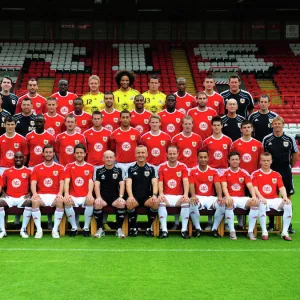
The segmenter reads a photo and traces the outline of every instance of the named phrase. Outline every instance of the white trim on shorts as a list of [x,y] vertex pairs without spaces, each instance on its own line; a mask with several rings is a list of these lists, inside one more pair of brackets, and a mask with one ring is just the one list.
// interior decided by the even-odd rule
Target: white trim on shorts
[[84,208],[85,206],[86,197],[77,197],[71,196],[74,203],[74,207],[78,207],[80,206]]
[[250,198],[248,197],[232,197],[232,198],[234,202],[234,208],[240,208],[245,210],[249,209],[245,207],[245,206],[247,202]]
[[24,204],[25,200],[24,197],[26,196],[22,196],[18,198],[15,198],[13,197],[8,196],[4,198],[0,198],[5,201],[9,207],[13,207],[24,208],[24,206],[21,206]]
[[199,203],[199,207],[198,205],[199,210],[204,209],[211,210],[215,208],[211,208],[216,201],[217,201],[217,197],[213,196],[198,196],[196,195],[200,202]]
[[164,195],[167,200],[169,204],[169,207],[176,207],[176,204],[178,201],[182,196],[183,195]]
[[278,211],[283,211],[283,208],[279,209],[280,204],[282,204],[283,200],[282,198],[275,198],[273,199],[266,199],[267,201],[267,206],[266,210],[269,211],[271,210],[269,209],[274,209]]

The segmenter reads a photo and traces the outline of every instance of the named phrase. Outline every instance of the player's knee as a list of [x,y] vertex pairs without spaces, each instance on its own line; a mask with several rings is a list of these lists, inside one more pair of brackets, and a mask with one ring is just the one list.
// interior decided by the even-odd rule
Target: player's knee
[[55,200],[56,206],[57,207],[62,208],[64,203],[63,199],[57,199]]
[[40,199],[32,199],[31,202],[32,202],[32,206],[33,208],[37,208],[40,207],[41,203]]

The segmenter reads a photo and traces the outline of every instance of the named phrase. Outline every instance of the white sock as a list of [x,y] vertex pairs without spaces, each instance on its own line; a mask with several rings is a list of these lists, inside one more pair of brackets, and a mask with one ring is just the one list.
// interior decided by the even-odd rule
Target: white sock
[[249,223],[248,226],[248,233],[253,233],[254,229],[258,216],[258,207],[251,207],[250,210],[248,220],[249,218],[248,223]]
[[182,220],[182,228],[181,230],[182,232],[187,231],[187,227],[189,219],[190,205],[187,203],[183,204],[181,204],[181,213],[180,213]]
[[283,224],[282,235],[286,235],[288,233],[288,229],[291,222],[292,214],[292,206],[289,204],[285,204],[283,207],[284,211],[283,216]]
[[262,231],[263,234],[267,234],[266,221],[266,205],[261,203],[259,205],[259,211],[258,213],[260,224]]
[[175,216],[175,224],[179,225],[179,221],[180,215],[178,214],[173,215]]
[[34,223],[36,226],[37,231],[42,231],[41,224],[41,213],[39,208],[32,208],[32,215],[34,222]]
[[239,226],[243,227],[244,225],[244,221],[243,223],[244,219],[244,216],[243,215],[239,215],[237,216],[238,224]]
[[201,230],[200,221],[199,219],[200,215],[198,205],[190,204],[190,215],[193,223],[196,229],[197,229]]
[[225,213],[225,218],[227,221],[229,228],[230,232],[231,232],[235,231],[234,226],[234,215],[233,208],[230,209],[226,208]]
[[213,223],[213,217],[214,216],[210,215],[208,217],[208,224],[206,225],[211,226]]
[[56,208],[54,215],[54,222],[53,231],[54,231],[58,232],[58,228],[60,224],[63,217],[64,211],[64,209],[62,208]]
[[159,204],[158,213],[159,219],[161,226],[161,230],[167,232],[168,232],[167,227],[167,212],[165,204]]
[[93,215],[93,206],[87,206],[85,207],[84,216],[84,229],[88,229],[89,231],[90,226],[91,218]]
[[2,232],[5,231],[5,212],[4,207],[0,207],[0,229]]
[[216,202],[214,205],[216,210],[214,216],[214,222],[212,228],[212,230],[218,230],[218,226],[219,226],[225,214],[225,205],[221,206]]
[[30,220],[32,214],[31,207],[25,207],[24,211],[23,212],[23,217],[22,226],[21,230],[24,231],[28,230],[27,229],[27,226]]
[[75,219],[75,212],[73,208],[74,207],[65,207],[65,210],[68,220],[70,223],[72,227],[72,229],[77,229],[77,227]]

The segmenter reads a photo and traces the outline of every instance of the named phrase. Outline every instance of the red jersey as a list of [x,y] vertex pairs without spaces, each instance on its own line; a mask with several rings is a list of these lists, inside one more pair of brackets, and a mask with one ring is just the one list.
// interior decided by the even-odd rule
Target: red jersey
[[56,194],[59,192],[60,182],[64,180],[64,167],[61,165],[54,162],[51,166],[47,166],[43,163],[40,164],[34,167],[32,173],[31,177],[31,181],[37,181],[37,193],[40,194]]
[[18,198],[25,195],[29,192],[30,184],[31,170],[23,166],[24,167],[16,169],[18,168],[13,167],[5,170],[2,175],[3,179],[3,187],[6,187],[6,194],[11,197]]
[[101,130],[97,131],[93,128],[91,128],[84,132],[83,134],[86,140],[87,146],[87,151],[88,155],[87,158],[87,162],[95,166],[103,165],[104,164],[103,157],[103,153],[107,150],[109,150],[109,145],[111,132],[105,128],[103,127],[102,126]]
[[89,180],[93,178],[94,168],[93,166],[85,162],[83,165],[79,165],[75,162],[68,164],[65,169],[65,177],[66,179],[70,179],[69,192],[70,195],[76,197],[84,197],[88,194]]
[[192,108],[197,106],[197,101],[196,101],[194,96],[193,96],[188,93],[184,93],[186,94],[182,97],[178,95],[178,92],[173,93],[176,97],[176,109],[183,113],[185,115],[187,114],[188,110]]
[[120,111],[114,109],[111,113],[107,113],[104,108],[104,110],[101,111],[103,117],[102,126],[103,126],[107,129],[112,132],[120,127]]
[[225,114],[225,106],[223,97],[219,94],[219,93],[215,92],[211,95],[207,95],[208,101],[206,105],[211,108],[215,110],[217,114],[217,115],[221,116]]
[[52,97],[58,100],[57,101],[58,106],[56,110],[59,115],[65,116],[74,110],[74,103],[73,105],[74,100],[78,97],[76,94],[69,92],[67,92],[66,96],[61,96],[59,92],[57,92],[50,96]]
[[[75,115],[76,119],[76,126],[75,131],[78,133],[82,133],[92,127],[92,115],[84,111],[83,110],[81,115],[76,115],[74,111],[70,112]],[[67,130],[66,129],[65,124],[63,127],[63,131]]]
[[251,179],[249,173],[243,169],[240,168],[235,172],[228,168],[225,172],[221,178],[221,182],[226,182],[228,191],[231,197],[244,197],[246,196],[245,191],[246,193],[246,184],[251,183]]
[[149,123],[149,119],[152,114],[152,113],[148,112],[150,111],[144,110],[143,113],[137,113],[134,109],[131,113],[131,126],[139,131],[141,135],[149,131],[150,129]]
[[4,134],[0,136],[0,166],[3,167],[9,168],[14,166],[14,154],[19,151],[23,153],[24,157],[28,155],[28,147],[26,138],[25,138],[17,133],[12,137],[8,137]]
[[38,114],[43,114],[47,112],[47,106],[46,108],[47,101],[44,97],[38,94],[37,93],[35,97],[30,97],[28,96],[30,95],[26,94],[19,98],[19,99],[17,103],[16,110],[15,114],[22,112],[21,105],[22,101],[24,98],[28,98],[32,101],[33,109],[33,113]]
[[230,148],[232,144],[232,140],[228,137],[222,134],[222,136],[218,139],[214,138],[213,135],[203,141],[203,148],[208,151],[209,155],[209,160],[208,164],[212,167],[218,169],[223,169],[228,168],[228,156],[230,152]]
[[65,119],[61,115],[57,114],[54,116],[49,116],[47,112],[45,115],[44,113],[45,122],[44,129],[46,130],[55,137],[63,131],[62,128],[62,127],[64,124]]
[[251,174],[260,167],[259,166],[260,155],[265,151],[261,142],[253,138],[250,139],[250,141],[244,141],[243,138],[239,138],[238,140],[234,141],[231,147],[230,152],[236,152],[240,154],[240,167],[244,169],[250,174]]
[[66,132],[60,133],[62,134],[57,135],[55,143],[55,151],[58,156],[59,154],[59,163],[65,166],[67,164],[75,161],[74,152],[74,146],[80,143],[86,146],[86,142],[85,138],[82,134],[75,132],[75,133],[71,135]]
[[189,115],[193,118],[194,122],[193,132],[201,136],[203,140],[212,135],[212,128],[211,121],[213,117],[217,115],[216,111],[211,108],[207,107],[204,111],[200,111],[198,107],[189,110],[187,114],[188,115]]
[[28,144],[29,152],[30,155],[29,160],[28,166],[31,167],[35,166],[43,162],[44,160],[43,156],[42,155],[44,146],[48,144],[55,145],[55,140],[54,136],[49,133],[48,131],[45,131],[41,134],[37,134],[34,130],[26,135],[26,139]]
[[209,167],[208,165],[205,171],[201,171],[199,167],[199,165],[191,170],[189,178],[189,182],[190,184],[194,184],[195,190],[195,192],[197,196],[214,196],[215,194],[215,188],[214,184],[217,182],[221,182],[216,169]]
[[184,115],[183,113],[177,110],[176,109],[173,113],[169,113],[166,109],[162,111],[157,114],[161,117],[161,130],[165,132],[171,136],[171,138],[177,134],[181,132],[182,126],[182,122]]
[[153,165],[157,166],[161,164],[166,161],[167,157],[167,150],[166,150],[168,146],[171,142],[171,138],[167,133],[160,131],[158,135],[153,135],[151,131],[146,133],[142,136],[139,143],[147,147],[148,151],[148,153],[147,162]]
[[138,130],[134,128],[130,127],[130,129],[126,131],[125,131],[120,128],[117,129],[111,133],[111,150],[115,151],[116,155],[116,161],[120,163],[125,163],[134,162],[136,158],[135,157],[135,150],[138,142],[140,138],[140,134]]
[[173,137],[172,142],[172,144],[176,145],[178,148],[179,152],[178,161],[179,161],[185,164],[188,168],[192,168],[196,166],[197,166],[198,160],[197,158],[198,152],[201,148],[202,150],[202,138],[198,135],[194,133],[191,134],[191,136],[186,136],[181,132]]

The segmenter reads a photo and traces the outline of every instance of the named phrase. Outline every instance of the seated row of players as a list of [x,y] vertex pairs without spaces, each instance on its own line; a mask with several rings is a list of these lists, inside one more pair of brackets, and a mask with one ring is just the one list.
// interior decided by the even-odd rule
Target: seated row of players
[[[148,222],[146,232],[147,236],[152,237],[153,233],[151,226],[158,212],[161,228],[160,238],[168,238],[167,221],[168,214],[166,207],[180,207],[180,214],[182,218],[181,236],[186,239],[190,238],[187,231],[187,226],[190,215],[196,229],[195,236],[200,237],[201,229],[199,220],[201,209],[215,209],[214,220],[212,231],[213,237],[219,237],[217,229],[223,217],[227,220],[230,231],[229,237],[233,240],[237,239],[234,227],[234,208],[250,209],[249,218],[248,236],[250,240],[256,240],[253,231],[258,217],[262,231],[262,240],[268,240],[268,232],[266,226],[266,211],[270,209],[283,210],[283,229],[281,235],[284,240],[291,241],[288,231],[292,216],[292,205],[287,196],[280,174],[270,169],[272,158],[268,152],[260,154],[260,169],[253,172],[250,178],[249,173],[240,167],[240,155],[236,152],[230,152],[229,157],[229,168],[219,177],[217,170],[208,165],[209,155],[207,150],[199,150],[198,155],[199,165],[189,171],[185,164],[178,162],[178,148],[174,145],[169,145],[167,149],[167,161],[160,165],[158,169],[158,180],[154,168],[146,162],[148,154],[147,149],[144,145],[137,146],[135,150],[136,162],[128,168],[125,182],[123,170],[115,165],[115,157],[113,152],[109,150],[105,151],[103,156],[104,166],[96,171],[95,182],[93,182],[94,167],[85,162],[86,150],[84,145],[79,144],[74,147],[75,162],[69,164],[65,167],[54,162],[54,147],[48,143],[43,149],[44,162],[34,167],[32,171],[24,166],[24,155],[20,152],[16,152],[14,156],[14,166],[4,171],[0,184],[2,191],[0,202],[0,238],[6,237],[5,224],[5,207],[24,207],[22,227],[20,233],[23,238],[29,238],[26,229],[32,215],[37,230],[34,238],[41,238],[43,234],[41,223],[41,206],[55,206],[53,238],[59,238],[59,227],[64,211],[72,227],[70,236],[76,236],[77,232],[74,208],[80,206],[85,207],[84,216],[84,236],[88,238],[91,218],[94,213],[98,228],[95,237],[99,238],[105,235],[103,228],[103,208],[108,205],[114,207],[116,211],[117,227],[116,235],[121,238],[125,238],[122,227],[126,212],[129,218],[129,235],[134,237],[138,235],[136,223],[137,217],[136,208],[140,206],[148,206]],[[246,192],[247,188],[250,193],[250,198]]]

